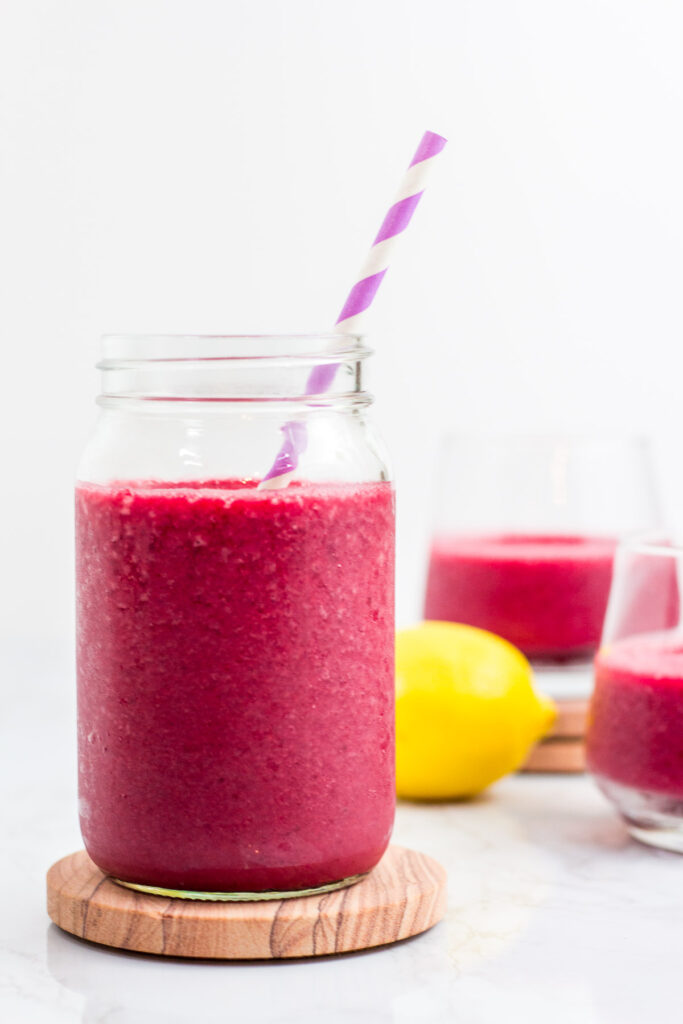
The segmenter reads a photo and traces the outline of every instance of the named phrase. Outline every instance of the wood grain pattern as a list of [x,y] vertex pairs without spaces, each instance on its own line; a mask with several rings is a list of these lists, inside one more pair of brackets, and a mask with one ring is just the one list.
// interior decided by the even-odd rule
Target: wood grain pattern
[[49,917],[63,930],[97,943],[127,950],[170,956],[217,959],[273,959],[324,955],[363,949],[390,943],[426,931],[442,918],[446,905],[446,871],[430,857],[398,846],[391,846],[378,866],[364,880],[350,887],[322,895],[254,903],[198,902],[147,895],[123,888],[106,877],[82,850],[56,862],[47,874],[47,904]]

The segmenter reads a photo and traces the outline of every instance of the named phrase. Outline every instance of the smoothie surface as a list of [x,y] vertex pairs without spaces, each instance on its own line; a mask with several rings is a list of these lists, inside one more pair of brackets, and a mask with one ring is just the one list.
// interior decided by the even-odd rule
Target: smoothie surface
[[571,535],[517,534],[489,535],[439,535],[432,544],[424,615],[428,619],[460,622],[486,629],[507,639],[530,657],[559,661],[590,657],[598,646],[609,593],[616,542],[614,538]]

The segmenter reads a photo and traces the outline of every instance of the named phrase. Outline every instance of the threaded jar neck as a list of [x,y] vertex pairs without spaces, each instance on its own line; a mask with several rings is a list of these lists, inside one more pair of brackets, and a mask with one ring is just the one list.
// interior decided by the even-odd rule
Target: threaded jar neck
[[371,352],[359,335],[331,333],[315,335],[111,335],[102,338],[101,359],[97,365],[102,374],[101,404],[107,405],[121,401],[262,402],[304,403],[308,405],[368,404],[372,398],[362,390],[362,365]]

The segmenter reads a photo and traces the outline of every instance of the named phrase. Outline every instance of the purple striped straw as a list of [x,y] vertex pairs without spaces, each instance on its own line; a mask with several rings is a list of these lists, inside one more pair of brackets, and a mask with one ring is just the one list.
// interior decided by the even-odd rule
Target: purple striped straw
[[[423,194],[427,176],[435,159],[445,147],[447,140],[440,135],[427,131],[423,136],[403,179],[395,200],[384,219],[357,280],[350,292],[333,329],[341,333],[359,333],[364,315],[372,303],[386,273],[396,240],[406,229]],[[305,425],[298,421],[291,421],[283,425],[283,442],[273,465],[261,482],[260,487],[271,488],[285,487],[295,473],[300,456],[306,448],[307,434]],[[320,364],[311,371],[305,389],[307,396],[325,393],[331,387],[339,364]]]

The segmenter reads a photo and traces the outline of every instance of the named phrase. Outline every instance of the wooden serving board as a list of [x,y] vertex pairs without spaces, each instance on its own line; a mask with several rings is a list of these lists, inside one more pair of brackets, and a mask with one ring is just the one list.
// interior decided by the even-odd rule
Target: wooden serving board
[[367,877],[352,886],[322,895],[244,903],[202,902],[148,895],[121,887],[105,876],[82,850],[56,862],[47,873],[48,916],[65,931],[91,941],[116,948],[168,956],[216,959],[272,959],[326,955],[380,946],[421,933],[436,924],[446,912],[446,873],[442,866],[428,856],[397,846],[390,847],[377,867]]

